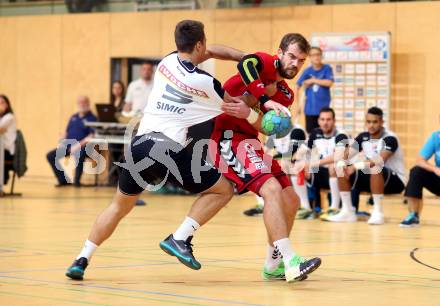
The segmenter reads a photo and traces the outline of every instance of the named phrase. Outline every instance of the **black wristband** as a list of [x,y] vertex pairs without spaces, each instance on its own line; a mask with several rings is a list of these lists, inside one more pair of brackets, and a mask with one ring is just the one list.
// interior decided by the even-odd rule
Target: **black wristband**
[[266,102],[270,100],[270,99],[267,95],[263,94],[265,95],[260,96],[259,101],[264,104]]

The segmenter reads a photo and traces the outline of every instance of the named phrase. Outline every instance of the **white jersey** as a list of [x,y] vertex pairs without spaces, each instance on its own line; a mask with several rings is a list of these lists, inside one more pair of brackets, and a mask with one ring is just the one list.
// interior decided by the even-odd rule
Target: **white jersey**
[[316,128],[311,131],[307,144],[307,147],[310,149],[315,148],[318,155],[319,155],[319,159],[325,158],[334,154],[335,149],[338,143],[342,144],[348,140],[348,136],[345,132],[335,129],[332,134],[328,136],[324,135],[323,131],[319,128]]
[[[289,133],[285,136],[281,138],[277,138],[274,136],[270,136],[270,141],[268,138],[268,142],[266,146],[270,146],[274,147],[277,153],[282,154],[288,153],[290,149],[291,145],[291,143],[295,134],[295,131],[298,130],[304,131],[300,125],[294,124],[294,125],[290,133]],[[304,138],[305,139],[300,139],[302,140],[306,139]]]
[[370,159],[374,158],[375,156],[379,155],[382,150],[386,150],[393,153],[385,162],[384,166],[395,172],[405,185],[406,183],[406,176],[403,152],[401,148],[399,140],[396,134],[388,130],[384,129],[382,134],[379,139],[371,139],[370,134],[367,132],[360,133],[355,139],[359,146],[359,150],[364,152],[365,156]]
[[125,103],[126,102],[132,103],[132,111],[135,113],[139,112],[143,112],[147,104],[149,96],[152,90],[153,86],[153,82],[151,81],[148,82],[142,79],[138,79],[131,82],[128,87],[127,92],[125,99]]
[[154,85],[138,129],[138,135],[142,135],[150,132],[160,132],[175,141],[186,146],[188,128],[194,125],[204,122],[217,116],[222,113],[221,109],[224,93],[220,83],[213,77],[204,71],[199,69],[189,62],[180,60],[176,51],[163,59],[158,65],[154,79]]
[[278,138],[274,135],[269,136],[266,141],[265,146],[268,150],[274,149],[273,155],[275,158],[286,157],[290,157],[295,154],[298,148],[299,143],[305,141],[306,137],[305,130],[300,126],[295,123],[290,132],[285,136],[281,138]]

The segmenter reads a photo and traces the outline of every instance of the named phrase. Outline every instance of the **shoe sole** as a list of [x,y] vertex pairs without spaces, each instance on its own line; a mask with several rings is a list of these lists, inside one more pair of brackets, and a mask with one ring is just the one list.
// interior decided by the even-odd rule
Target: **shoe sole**
[[354,223],[358,221],[357,218],[352,220],[332,220],[329,218],[324,220],[321,220],[326,222],[341,223]]
[[318,269],[322,262],[320,259],[319,261],[316,265],[312,266],[310,270],[309,270],[304,274],[296,277],[290,280],[287,280],[288,283],[296,282],[305,280],[306,278],[307,280],[308,275],[315,271],[317,269]]
[[324,214],[322,215],[318,218],[322,221],[329,221],[327,219],[331,216],[328,214]]
[[410,225],[399,224],[399,227],[403,228],[407,228],[418,227],[420,226],[420,224],[416,224]]
[[246,216],[253,217],[258,216],[263,214],[261,213],[254,213],[256,214],[248,213],[248,214],[244,212],[243,214]]
[[[284,277],[267,277],[263,275],[263,279],[266,281],[286,281],[285,275]],[[308,275],[303,275],[302,277],[297,280],[298,281],[303,281],[307,279],[308,277]]]
[[322,221],[328,221],[328,218],[337,214],[337,212],[335,213],[325,213],[320,215],[319,218]]
[[247,210],[243,212],[244,215],[252,217],[254,216],[258,216],[263,214],[263,211],[259,212],[261,211],[254,211],[256,210],[251,211]]
[[65,273],[66,276],[74,280],[83,280],[83,278],[84,272],[76,271],[69,271]]
[[313,215],[313,213],[309,213],[311,214],[297,215],[295,218],[295,219],[300,220],[310,220],[315,219]]
[[201,265],[194,265],[193,260],[184,258],[177,252],[173,249],[171,248],[167,245],[162,242],[159,245],[162,250],[166,253],[171,256],[175,256],[180,262],[189,268],[195,270],[199,270],[201,267]]

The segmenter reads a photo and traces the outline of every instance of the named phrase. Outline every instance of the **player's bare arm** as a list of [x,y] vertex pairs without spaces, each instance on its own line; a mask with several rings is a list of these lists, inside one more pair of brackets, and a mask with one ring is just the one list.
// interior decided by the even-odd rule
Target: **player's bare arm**
[[222,45],[208,45],[205,54],[202,60],[202,62],[212,58],[222,60],[240,61],[245,55],[245,54],[247,54],[240,50],[230,47]]

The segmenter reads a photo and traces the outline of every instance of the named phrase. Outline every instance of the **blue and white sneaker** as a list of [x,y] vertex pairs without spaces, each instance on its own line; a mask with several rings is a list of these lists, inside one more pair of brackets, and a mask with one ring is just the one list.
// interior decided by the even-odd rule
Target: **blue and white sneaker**
[[65,275],[72,279],[77,280],[83,280],[84,272],[88,265],[88,259],[84,257],[75,260],[72,264],[68,269]]
[[186,241],[182,240],[178,240],[174,239],[173,235],[171,233],[165,240],[161,241],[159,245],[162,250],[168,254],[176,257],[181,263],[190,268],[195,270],[199,270],[201,268],[201,264],[194,258],[193,251],[191,241],[194,236],[190,236]]
[[420,221],[419,218],[418,213],[414,212],[410,212],[406,218],[400,223],[400,227],[404,227],[406,228],[411,227],[415,227],[420,225]]

